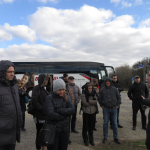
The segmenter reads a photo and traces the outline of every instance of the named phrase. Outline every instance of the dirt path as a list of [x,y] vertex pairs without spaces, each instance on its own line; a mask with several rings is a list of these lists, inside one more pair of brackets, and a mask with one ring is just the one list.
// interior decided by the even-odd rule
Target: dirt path
[[[128,98],[126,93],[123,93],[121,94],[122,98],[122,104],[120,110],[120,124],[123,125],[124,128],[120,129],[118,135],[120,140],[139,140],[143,139],[143,141],[146,137],[146,131],[142,129],[141,121],[141,117],[140,112],[138,112],[137,123],[137,127],[136,131],[133,131],[132,128],[132,111],[131,102]],[[35,147],[35,133],[36,135],[35,126],[32,116],[26,113],[26,132],[21,132],[21,143],[17,144],[16,149],[17,150],[36,150]],[[92,149],[92,145],[88,147],[84,146],[82,138],[82,115],[79,115],[80,103],[78,106],[78,111],[76,128],[79,132],[79,134],[77,134],[71,133],[70,137],[71,137],[72,144],[70,146],[69,144],[68,150],[90,150]],[[94,134],[95,144],[101,143],[103,138],[103,119],[102,110],[99,106],[99,112],[100,112],[97,116],[97,120],[96,127],[98,130],[99,131],[95,131]],[[108,140],[109,142],[113,142],[113,133],[111,129],[109,127],[108,136]],[[146,110],[146,114],[148,117],[148,113],[149,109]]]

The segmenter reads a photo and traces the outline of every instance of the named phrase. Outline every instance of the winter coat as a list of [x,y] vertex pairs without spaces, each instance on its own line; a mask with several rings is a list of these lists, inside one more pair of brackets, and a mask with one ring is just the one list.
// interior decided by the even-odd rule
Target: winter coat
[[[150,139],[150,111],[149,109],[148,119],[148,123],[146,131],[146,140],[145,144],[146,144],[148,150],[150,150],[150,141],[149,143]],[[150,99],[144,99],[143,101],[143,105],[149,106],[150,108]]]
[[74,114],[75,109],[74,106],[71,101],[64,99],[64,97],[60,97],[58,94],[54,93],[46,97],[45,102],[45,112],[46,110],[47,119],[46,119],[48,123],[56,124],[56,131],[62,132],[60,131],[68,132],[69,130],[69,117]]
[[7,70],[10,66],[14,66],[14,64],[9,61],[1,61],[0,64],[0,146],[12,144],[14,144],[17,142],[15,141],[20,142],[20,131],[22,119],[21,107],[20,106],[19,95],[16,77],[14,77],[8,84],[4,78],[5,74]]
[[132,107],[133,109],[137,109],[137,111],[140,107],[140,106],[142,107],[143,106],[142,103],[143,99],[142,99],[141,95],[145,97],[146,98],[148,98],[149,94],[148,88],[147,87],[144,83],[140,82],[141,83],[134,82],[130,87],[128,92],[128,96],[132,101]]
[[111,83],[111,79],[109,78],[105,78],[105,86],[102,88],[101,88],[98,99],[99,102],[101,107],[103,106],[108,108],[112,108],[120,105],[121,103],[121,98],[119,93],[117,89],[111,85],[109,86],[111,87],[106,86],[106,82],[108,79]]
[[[96,94],[94,97],[92,96],[89,97],[89,101],[87,102],[85,95],[86,94],[82,94],[81,99],[82,105],[82,109],[84,113],[90,114],[94,114],[96,111],[97,99]],[[92,99],[95,98],[95,100]]]
[[19,93],[20,101],[21,111],[25,112],[26,110],[26,102],[25,97],[26,95],[27,97],[26,92],[23,96],[21,91],[20,90]]
[[35,108],[35,112],[34,117],[36,117],[38,119],[45,120],[46,118],[45,110],[44,107],[45,99],[48,95],[48,92],[43,88],[46,87],[46,83],[45,78],[46,78],[48,77],[44,74],[40,74],[38,80],[38,85],[33,88],[32,93],[32,97],[31,101],[32,101]]
[[122,88],[119,82],[119,81],[114,82],[113,80],[112,82],[112,86],[116,87],[118,90],[120,94],[122,90],[123,92],[123,86]]
[[74,96],[75,101],[74,102],[74,106],[78,106],[77,105],[80,101],[81,96],[81,92],[78,86],[76,85],[74,84],[76,83],[68,83],[68,84],[71,89]]

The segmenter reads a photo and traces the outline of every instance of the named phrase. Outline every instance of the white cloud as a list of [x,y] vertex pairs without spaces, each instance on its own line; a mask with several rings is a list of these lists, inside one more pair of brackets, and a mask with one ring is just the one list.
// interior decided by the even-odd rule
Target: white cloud
[[5,31],[0,27],[0,42],[3,41],[12,40],[12,38],[11,34],[10,34]]
[[31,29],[27,26],[23,25],[11,26],[7,23],[5,23],[3,27],[6,31],[10,33],[15,37],[20,38],[27,41],[31,42],[35,42],[37,40],[36,33],[35,31]]
[[143,4],[143,0],[135,0],[135,4],[138,5]]
[[0,3],[4,3],[2,2],[7,3],[11,3],[15,1],[16,0],[0,0]]
[[[121,5],[122,8],[127,7],[131,7],[132,5],[132,3],[131,3],[126,0],[127,1],[123,0],[111,0],[111,3],[115,3],[116,7],[118,4],[122,4]],[[141,0],[137,0],[135,1],[139,1]]]
[[150,27],[150,18],[149,18],[145,20],[141,22],[140,21],[139,27],[141,28]]
[[40,2],[45,3],[50,2],[57,3],[59,1],[55,0],[37,0]]
[[[29,19],[30,25],[29,29],[35,33],[37,33],[38,38],[44,42],[48,42],[51,46],[39,44],[30,44],[12,45],[5,49],[0,48],[1,59],[12,59],[12,54],[15,53],[16,54],[13,59],[36,58],[51,58],[59,60],[86,61],[93,61],[105,63],[107,65],[118,66],[125,63],[129,63],[130,66],[137,61],[145,57],[149,54],[150,40],[150,27],[133,28],[132,26],[134,23],[134,18],[129,15],[115,16],[110,10],[98,9],[97,8],[85,5],[78,10],[74,10],[68,9],[64,10],[47,7],[39,8],[35,13],[31,15]],[[8,31],[14,34],[15,30],[8,26]],[[32,38],[32,33],[28,35]],[[20,33],[24,30],[20,29]],[[18,28],[17,26],[14,27]]]

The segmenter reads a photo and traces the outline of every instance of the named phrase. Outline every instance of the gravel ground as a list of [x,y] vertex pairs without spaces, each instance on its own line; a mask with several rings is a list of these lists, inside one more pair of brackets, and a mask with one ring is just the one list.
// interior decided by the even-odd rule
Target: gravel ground
[[[119,127],[118,132],[119,132],[118,135],[120,140],[139,140],[143,139],[143,141],[146,137],[146,131],[142,129],[141,120],[141,115],[139,110],[137,120],[137,126],[136,131],[133,131],[132,128],[132,109],[131,102],[128,98],[126,93],[121,93],[122,100],[122,104],[120,110],[120,124],[124,127],[120,129]],[[17,143],[16,148],[16,150],[36,150],[35,147],[35,136],[36,134],[35,125],[33,121],[33,118],[30,114],[29,116],[26,112],[26,131],[24,132],[21,131],[21,143]],[[73,144],[69,145],[68,150],[92,150],[92,146],[87,147],[85,146],[84,146],[82,138],[82,115],[79,115],[80,103],[78,106],[78,111],[76,127],[77,131],[79,131],[79,134],[71,133],[70,138]],[[99,113],[97,116],[97,121],[96,125],[97,131],[94,131],[94,138],[95,144],[101,143],[103,138],[103,119],[102,110],[99,106]],[[108,134],[108,140],[109,142],[113,142],[113,133],[111,129],[109,127]],[[146,112],[146,116],[148,116],[148,113],[149,109],[147,109]]]

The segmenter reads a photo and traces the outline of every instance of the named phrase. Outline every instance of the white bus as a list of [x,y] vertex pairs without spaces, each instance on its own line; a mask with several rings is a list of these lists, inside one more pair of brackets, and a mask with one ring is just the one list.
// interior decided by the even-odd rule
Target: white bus
[[102,63],[97,62],[79,61],[50,61],[50,60],[34,61],[27,60],[23,61],[18,60],[20,61],[11,61],[14,63],[15,67],[15,74],[17,78],[17,79],[21,79],[26,85],[25,87],[28,97],[31,98],[31,93],[34,86],[38,84],[38,76],[43,73],[45,74],[50,73],[50,76],[51,74],[53,80],[59,79],[59,78],[63,76],[63,73],[68,73],[69,76],[74,76],[75,80],[75,84],[79,86],[81,88],[86,82],[90,82],[93,78],[97,78],[100,84],[105,77],[108,77],[110,72],[114,72],[114,68],[111,66],[104,66],[104,64]]

